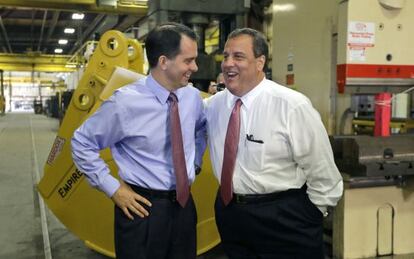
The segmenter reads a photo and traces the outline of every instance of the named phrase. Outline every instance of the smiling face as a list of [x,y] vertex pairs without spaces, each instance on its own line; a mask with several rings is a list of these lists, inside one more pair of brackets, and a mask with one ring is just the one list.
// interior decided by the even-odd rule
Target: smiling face
[[192,39],[182,34],[180,45],[180,51],[174,58],[170,59],[165,56],[160,56],[160,64],[161,68],[164,72],[165,84],[167,86],[171,89],[177,89],[187,85],[189,81],[191,74],[199,70],[196,64],[197,50],[197,43]]
[[258,57],[254,56],[252,36],[247,35],[241,35],[228,39],[225,45],[223,54],[224,58],[222,62],[221,67],[227,89],[233,94],[240,97],[247,93],[260,83],[264,77],[263,68],[265,64],[265,58],[263,55]]

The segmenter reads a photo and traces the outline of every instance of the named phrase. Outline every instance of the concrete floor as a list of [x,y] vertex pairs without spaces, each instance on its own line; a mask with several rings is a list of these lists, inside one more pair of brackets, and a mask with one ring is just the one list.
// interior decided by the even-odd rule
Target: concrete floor
[[[36,190],[36,184],[42,176],[43,168],[58,129],[58,120],[30,113],[9,113],[0,117],[0,146],[2,150],[0,154],[0,197],[0,259],[51,258],[46,256],[50,254],[52,258],[65,259],[101,259],[108,258],[86,247],[83,242],[67,230],[51,212],[45,206],[42,218],[42,203]],[[197,258],[201,259],[223,259],[227,258],[219,247]],[[45,248],[45,238],[49,237],[50,249]]]

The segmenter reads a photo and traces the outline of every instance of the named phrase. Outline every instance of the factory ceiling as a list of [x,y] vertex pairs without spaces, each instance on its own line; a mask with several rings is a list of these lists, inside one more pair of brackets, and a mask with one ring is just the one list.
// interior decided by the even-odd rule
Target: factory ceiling
[[[25,54],[33,55],[40,54],[54,54],[71,55],[77,51],[86,41],[96,39],[105,31],[111,29],[126,31],[130,28],[146,15],[147,11],[147,1],[139,0],[130,1],[114,0],[62,0],[46,1],[40,0],[36,1],[14,0],[0,0],[0,53]],[[78,13],[83,19],[73,19],[74,13]]]

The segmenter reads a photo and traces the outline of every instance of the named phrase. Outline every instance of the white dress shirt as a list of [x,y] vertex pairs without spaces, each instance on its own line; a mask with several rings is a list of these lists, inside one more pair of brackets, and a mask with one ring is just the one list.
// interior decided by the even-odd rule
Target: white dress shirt
[[234,105],[238,98],[242,99],[240,137],[237,156],[233,178],[233,192],[240,194],[263,194],[287,190],[293,188],[301,188],[306,181],[307,185],[307,192],[311,201],[324,213],[326,206],[334,206],[341,197],[343,189],[342,178],[334,162],[332,151],[326,131],[318,113],[313,107],[308,98],[298,92],[277,84],[264,78],[256,87],[242,97],[233,96],[227,89],[209,98],[204,101],[206,111],[208,138],[213,169],[216,177],[220,182],[223,159],[224,145],[229,118]]

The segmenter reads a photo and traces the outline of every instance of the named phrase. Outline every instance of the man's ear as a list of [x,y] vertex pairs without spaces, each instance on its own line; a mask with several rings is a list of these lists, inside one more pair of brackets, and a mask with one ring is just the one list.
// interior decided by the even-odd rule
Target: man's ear
[[168,66],[168,61],[169,61],[167,57],[163,55],[161,55],[158,60],[158,63],[160,67],[162,70],[166,70]]
[[256,58],[257,62],[256,64],[258,72],[259,71],[263,71],[263,69],[265,65],[266,59],[264,55],[260,55],[262,56]]

